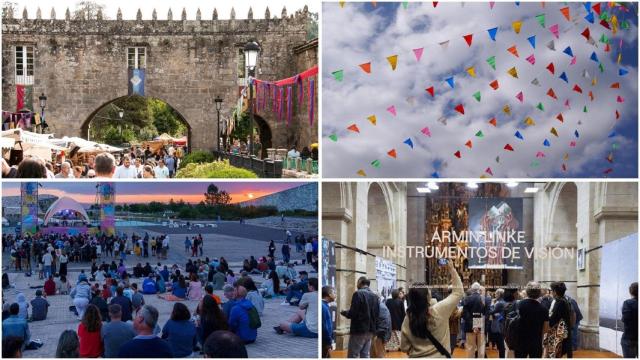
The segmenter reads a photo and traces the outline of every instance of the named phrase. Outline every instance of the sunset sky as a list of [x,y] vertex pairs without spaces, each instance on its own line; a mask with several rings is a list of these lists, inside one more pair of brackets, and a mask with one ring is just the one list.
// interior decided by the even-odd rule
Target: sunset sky
[[[198,203],[204,199],[204,194],[209,184],[213,183],[221,190],[227,191],[232,196],[232,203],[245,201],[300,186],[307,183],[295,182],[208,182],[117,182],[116,187],[116,202],[120,204],[125,203],[144,203],[153,201],[166,202],[173,198],[177,202],[181,200],[190,203]],[[58,182],[56,183],[44,183],[40,190],[39,194],[51,194],[59,197],[68,196],[81,203],[90,204],[95,202],[95,195],[96,191],[94,182],[78,182],[72,183]],[[2,183],[2,196],[20,196],[20,183]]]

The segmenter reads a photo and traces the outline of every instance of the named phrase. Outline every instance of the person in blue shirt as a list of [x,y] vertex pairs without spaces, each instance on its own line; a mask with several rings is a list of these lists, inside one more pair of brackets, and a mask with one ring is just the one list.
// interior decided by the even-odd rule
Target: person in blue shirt
[[170,273],[166,265],[165,265],[161,271],[159,272],[165,282],[169,280],[169,277]]
[[188,236],[186,236],[184,241],[185,251],[186,254],[189,254],[192,244],[192,243]]
[[[293,305],[297,305],[301,298],[304,293],[308,291],[308,273],[305,271],[299,271],[300,281],[289,286],[288,292],[285,301],[280,305],[286,305],[288,304]],[[296,300],[292,301],[295,297]]]
[[133,325],[134,329],[138,335],[131,340],[122,345],[118,354],[118,358],[173,358],[173,352],[171,347],[168,342],[153,334],[156,327],[159,315],[157,309],[150,305],[145,305],[138,313],[136,317],[133,321]]
[[183,275],[180,275],[178,279],[172,285],[172,294],[176,297],[181,299],[185,299],[186,297],[186,291],[187,289],[185,279]]
[[333,334],[333,322],[330,308],[329,304],[335,301],[336,297],[335,290],[332,286],[324,286],[322,289],[322,358],[329,358],[331,349],[334,341]]
[[227,300],[224,304],[223,302],[222,310],[226,318],[229,319],[231,311],[231,310],[236,303],[236,288],[232,285],[228,284],[223,287],[224,296]]
[[187,357],[191,355],[197,342],[196,329],[195,325],[191,320],[191,315],[187,306],[179,302],[174,304],[170,319],[166,322],[162,330],[162,339],[166,339],[171,346],[174,357]]
[[237,286],[236,289],[237,296],[236,303],[231,310],[230,316],[228,320],[229,326],[229,330],[233,332],[241,338],[246,344],[255,342],[257,335],[257,329],[251,329],[250,324],[249,312],[254,306],[247,298],[246,300],[247,290],[242,286]]
[[160,294],[165,293],[167,290],[165,281],[162,276],[157,276],[156,286],[157,288],[157,292]]
[[20,306],[16,303],[10,304],[9,310],[10,316],[2,322],[2,336],[3,340],[9,337],[17,337],[23,340],[23,350],[30,342],[30,336],[31,336],[27,320],[19,316]]
[[157,287],[156,283],[154,279],[154,274],[150,273],[148,277],[144,279],[143,283],[142,288],[144,294],[156,294],[157,292]]

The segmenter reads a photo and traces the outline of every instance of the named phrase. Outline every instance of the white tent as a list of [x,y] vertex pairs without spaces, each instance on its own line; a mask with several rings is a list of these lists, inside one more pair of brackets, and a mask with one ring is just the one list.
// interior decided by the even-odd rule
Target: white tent
[[[28,131],[19,128],[3,131],[0,134],[0,138],[2,138],[2,148],[4,149],[15,148],[13,149],[23,150],[25,155],[37,156],[44,159],[47,159],[51,157],[51,151],[62,151],[67,149],[65,148],[54,144],[50,141],[54,134],[40,134]],[[14,143],[12,147],[7,146],[12,142]]]
[[81,204],[74,200],[68,197],[61,197],[54,202],[49,208],[45,214],[44,220],[44,224],[47,225],[53,216],[61,211],[66,210],[72,210],[80,214],[85,221],[89,222],[89,217],[84,209]]

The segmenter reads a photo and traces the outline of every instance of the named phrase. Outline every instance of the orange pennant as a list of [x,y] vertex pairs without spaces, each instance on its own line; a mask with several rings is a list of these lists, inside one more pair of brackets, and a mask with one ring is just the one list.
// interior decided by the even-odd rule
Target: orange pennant
[[565,8],[561,8],[560,10],[564,16],[567,20],[567,21],[571,21],[570,16],[570,12],[569,7],[563,7]]
[[347,129],[354,132],[358,133],[360,132],[359,129],[356,124],[352,124],[354,125],[349,126]]
[[361,64],[359,65],[363,71],[369,74],[371,73],[371,63],[369,62],[367,63]]
[[506,50],[508,50],[508,51],[514,55],[514,56],[519,57],[519,55],[517,50],[516,45],[514,45]]
[[496,90],[500,87],[499,86],[498,80],[495,80],[491,82],[490,85],[494,90]]
[[619,89],[620,87],[620,83],[618,82],[614,83],[611,85],[611,88],[614,88]]
[[391,157],[396,158],[397,156],[396,151],[397,150],[394,149],[390,150],[387,154]]
[[472,148],[472,142],[473,141],[469,140],[465,143],[465,147],[466,145],[467,147]]
[[556,100],[557,100],[557,97],[552,88],[550,88],[547,93],[547,95]]
[[497,122],[496,118],[493,118],[488,122],[495,127],[497,127]]

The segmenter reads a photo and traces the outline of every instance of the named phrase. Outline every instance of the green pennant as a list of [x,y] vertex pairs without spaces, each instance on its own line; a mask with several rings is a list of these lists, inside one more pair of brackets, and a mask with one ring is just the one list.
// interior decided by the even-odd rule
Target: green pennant
[[599,69],[602,74],[604,71],[604,67],[602,63],[599,63]]
[[492,70],[496,70],[496,67],[495,56],[491,56],[486,60],[490,67],[491,66],[494,69]]
[[586,113],[588,112],[586,104],[583,109],[583,112]]
[[599,41],[602,43],[608,44],[609,42],[609,40],[605,34],[603,32],[602,36],[601,36]]
[[336,134],[331,134],[330,136],[329,134],[329,139],[330,139],[335,142],[337,142],[338,138]]
[[602,20],[608,21],[609,19],[609,15],[607,11],[602,11],[604,12],[601,12],[599,19]]
[[481,99],[481,95],[480,91],[477,91],[477,92],[473,94],[473,96],[479,103]]
[[482,131],[478,131],[475,135],[476,137],[483,138],[484,136],[484,135]]
[[540,101],[536,107],[537,108],[542,111],[544,111],[544,106]]
[[408,1],[403,1],[402,5],[404,9],[407,9],[408,7]]
[[629,29],[630,27],[628,20],[623,20],[621,24],[621,28],[624,29]]
[[375,160],[370,164],[375,168],[380,168],[381,164],[379,160]]
[[536,19],[538,23],[539,23],[541,27],[545,28],[545,14],[540,14],[536,16]]
[[338,81],[343,81],[344,76],[343,74],[343,70],[339,70],[332,72],[332,76],[333,75],[335,80]]

